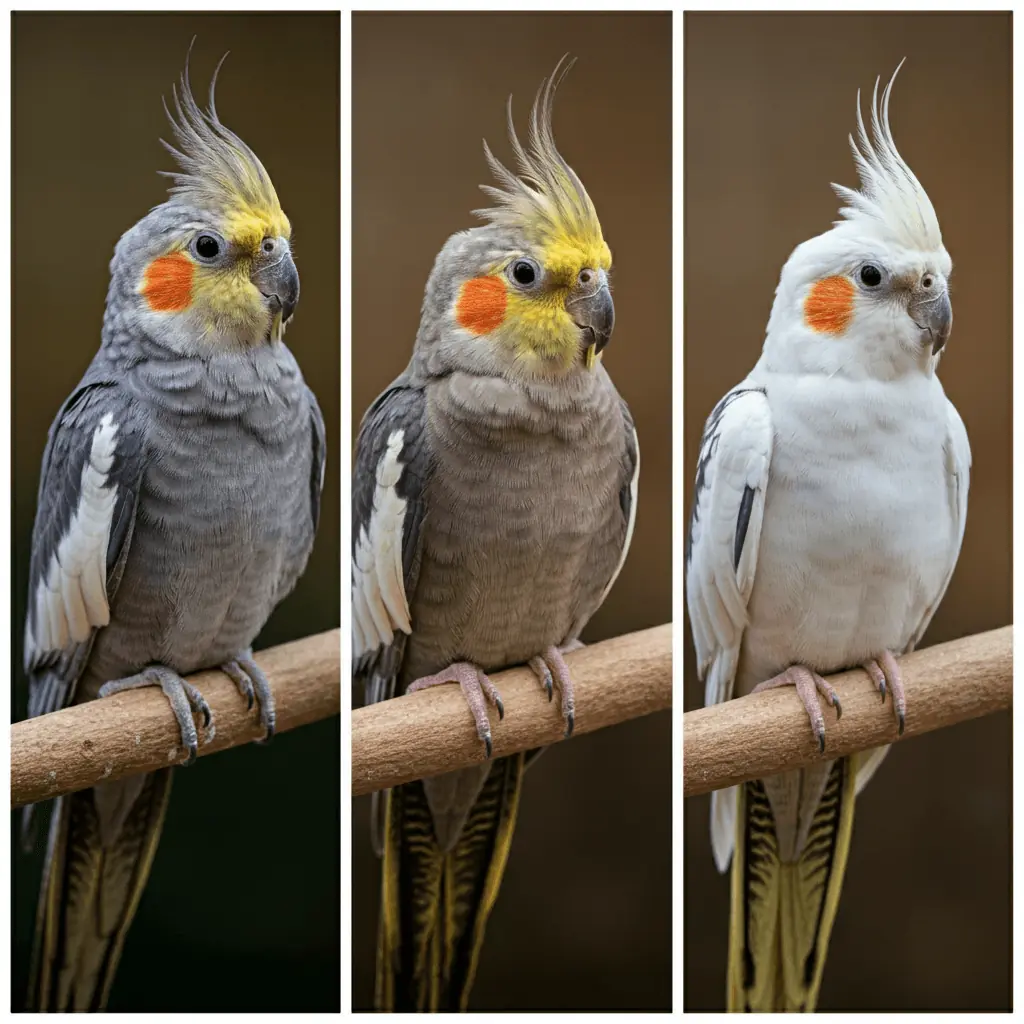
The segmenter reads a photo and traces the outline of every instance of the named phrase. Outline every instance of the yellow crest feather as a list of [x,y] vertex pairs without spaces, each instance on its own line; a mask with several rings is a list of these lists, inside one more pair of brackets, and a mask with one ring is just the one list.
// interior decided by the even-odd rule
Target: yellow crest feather
[[180,167],[180,171],[164,173],[175,181],[170,191],[173,197],[219,213],[225,218],[225,229],[233,241],[255,247],[265,235],[289,237],[290,225],[281,207],[271,179],[258,157],[242,139],[222,124],[216,112],[214,94],[218,74],[227,54],[215,68],[211,82],[208,109],[204,111],[195,101],[189,83],[188,59],[181,77],[181,89],[173,89],[174,113],[164,105],[178,146],[173,146],[161,139]]
[[552,125],[553,102],[557,88],[574,62],[563,56],[550,77],[541,84],[531,112],[527,147],[522,146],[515,129],[510,96],[508,107],[509,136],[519,169],[518,175],[509,170],[493,154],[485,141],[484,147],[487,160],[499,186],[482,185],[481,189],[495,200],[496,206],[473,212],[494,224],[520,232],[543,249],[546,268],[556,273],[562,270],[573,273],[585,266],[608,268],[611,264],[611,253],[604,239],[595,208],[580,179],[556,149]]

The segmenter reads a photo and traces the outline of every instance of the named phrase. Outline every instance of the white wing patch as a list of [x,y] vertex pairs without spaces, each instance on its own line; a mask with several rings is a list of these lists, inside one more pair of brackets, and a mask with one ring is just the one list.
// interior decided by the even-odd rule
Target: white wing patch
[[411,634],[410,613],[404,583],[402,540],[407,502],[399,496],[396,489],[404,468],[398,459],[404,444],[404,430],[396,430],[389,437],[387,447],[377,467],[372,511],[368,527],[364,524],[358,538],[354,560],[352,601],[353,657],[358,658],[392,642],[396,630]]
[[89,456],[82,469],[78,505],[65,533],[52,556],[44,577],[38,581],[34,598],[34,613],[26,630],[26,649],[32,659],[41,652],[63,650],[70,645],[86,642],[93,630],[109,624],[109,609],[106,587],[106,556],[118,488],[106,485],[115,454],[118,428],[111,413],[106,413],[94,432]]
[[[698,484],[691,530],[690,559],[686,569],[687,604],[700,675],[705,684],[705,704],[714,704],[731,698],[747,617],[747,604],[753,589],[774,435],[767,399],[759,388],[740,386],[722,400],[710,417],[702,439]],[[725,872],[734,848],[737,789],[733,787],[712,794],[711,834],[714,859],[719,872]],[[746,531],[737,553],[737,536],[742,516],[746,515]]]

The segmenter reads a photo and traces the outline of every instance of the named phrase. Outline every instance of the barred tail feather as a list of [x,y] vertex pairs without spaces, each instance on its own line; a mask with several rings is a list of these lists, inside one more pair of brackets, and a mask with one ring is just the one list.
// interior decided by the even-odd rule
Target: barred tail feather
[[126,935],[146,882],[159,839],[170,789],[171,769],[162,769],[135,782],[139,789],[115,837],[103,837],[93,789],[57,799],[51,821],[45,871],[38,912],[30,1000],[33,1009],[41,1011],[97,1011],[105,1008]]
[[752,781],[739,788],[736,845],[733,862],[727,1005],[730,1011],[812,1011],[816,1006],[828,944],[838,904],[852,830],[856,772],[850,759],[840,759],[832,765],[806,841],[797,861],[785,863],[779,859],[772,809],[762,781]]
[[520,754],[495,761],[454,848],[445,855],[435,840],[430,811],[422,784],[417,781],[394,789],[386,798],[381,915],[377,959],[376,1003],[378,1010],[395,1011],[466,1010],[479,959],[486,923],[495,903],[505,867],[515,824],[525,756]]

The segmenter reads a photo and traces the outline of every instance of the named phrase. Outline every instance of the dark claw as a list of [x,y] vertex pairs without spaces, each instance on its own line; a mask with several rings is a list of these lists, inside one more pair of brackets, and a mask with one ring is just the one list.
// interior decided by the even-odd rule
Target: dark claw
[[836,711],[836,715],[837,721],[841,718],[842,714],[842,707],[839,696],[835,695],[833,702]]
[[185,747],[188,751],[188,758],[180,765],[183,767],[190,767],[196,761],[197,755],[197,745],[189,744]]
[[825,748],[825,736],[823,730],[817,734],[819,747],[819,751],[824,754]]
[[499,716],[499,720],[503,720],[504,716],[504,708],[503,703],[500,697],[496,697],[496,705],[498,712]]
[[209,726],[211,719],[211,712],[208,704],[204,701],[201,706],[201,710],[203,715],[203,724],[204,728]]
[[254,703],[255,699],[254,695],[254,691],[251,686],[246,692],[247,702],[247,710],[252,710]]
[[901,736],[903,735],[905,726],[905,713],[901,711],[897,713],[898,721],[898,735]]
[[567,717],[564,738],[568,739],[573,734],[574,726],[574,713],[570,711]]
[[881,702],[884,704],[886,696],[886,684],[884,679],[879,688],[881,697]]
[[256,741],[256,742],[264,745],[269,744],[276,734],[276,727],[274,723],[268,723],[267,728],[266,735],[262,738]]
[[485,759],[491,759],[493,751],[492,739],[490,733],[489,733],[484,736],[485,750]]

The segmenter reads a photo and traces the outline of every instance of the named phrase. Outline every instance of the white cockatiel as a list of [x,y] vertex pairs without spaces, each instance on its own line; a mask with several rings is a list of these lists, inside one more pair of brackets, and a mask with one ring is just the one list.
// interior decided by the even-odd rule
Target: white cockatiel
[[[749,376],[718,403],[707,422],[701,445],[686,564],[688,607],[706,704],[716,703],[767,686],[796,685],[821,749],[825,750],[825,722],[817,694],[841,713],[837,696],[822,675],[862,665],[895,708],[894,734],[902,731],[907,708],[896,660],[919,642],[948,586],[960,549],[966,520],[970,451],[964,425],[935,372],[953,320],[947,284],[952,267],[930,199],[895,147],[887,121],[892,80],[879,97],[876,81],[868,135],[858,106],[856,139],[850,139],[862,187],[857,191],[833,185],[845,205],[833,229],[798,246],[782,270],[761,356]],[[714,859],[722,872],[734,857],[727,1004],[735,1010],[814,1009],[846,860],[855,795],[876,769],[887,747],[713,793],[711,830]]]

